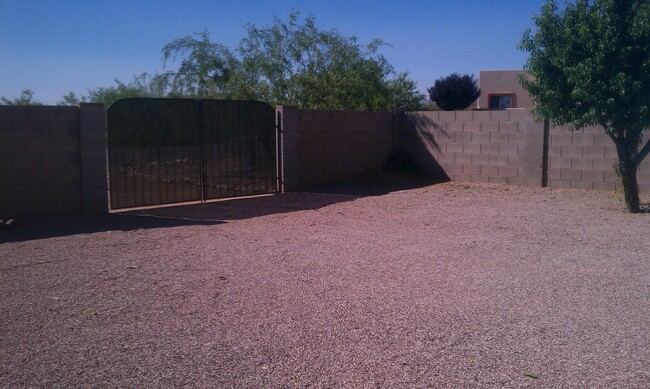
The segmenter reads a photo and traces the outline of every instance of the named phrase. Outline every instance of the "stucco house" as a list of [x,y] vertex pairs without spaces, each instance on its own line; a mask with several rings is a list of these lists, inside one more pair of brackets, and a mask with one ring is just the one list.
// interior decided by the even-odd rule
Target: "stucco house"
[[518,108],[533,108],[533,99],[523,88],[519,82],[520,75],[529,76],[528,72],[521,70],[482,70],[479,74],[479,86],[481,93],[478,102],[477,109],[495,109]]

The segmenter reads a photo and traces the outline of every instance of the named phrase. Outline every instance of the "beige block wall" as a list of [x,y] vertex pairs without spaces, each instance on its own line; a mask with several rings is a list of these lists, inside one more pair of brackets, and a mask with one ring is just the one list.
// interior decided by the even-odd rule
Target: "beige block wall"
[[369,170],[381,168],[393,150],[393,112],[383,112],[329,111],[321,110],[302,110],[280,105],[277,109],[282,119],[281,125],[283,142],[281,167],[284,190],[290,191],[302,187],[326,183],[353,177]]
[[534,122],[526,110],[513,110],[491,111],[424,112],[404,113],[402,148],[412,153],[417,160],[433,174],[456,181],[500,183],[538,186],[542,185],[543,124]]
[[[432,174],[455,181],[501,183],[542,186],[544,131],[543,123],[536,123],[529,109],[510,109],[495,111],[418,112],[403,114],[401,148],[410,152]],[[602,127],[596,126],[573,132],[564,127],[550,128],[548,155],[548,186],[559,187],[606,190],[620,189],[614,166],[617,161],[615,146]],[[643,194],[650,192],[650,159],[646,158],[639,168],[637,176],[640,190]],[[645,141],[650,137],[646,131]]]
[[[0,219],[65,215],[93,211],[107,212],[106,196],[105,143],[90,140],[80,134],[80,129],[101,137],[105,128],[105,117],[103,107],[91,114],[93,121],[81,121],[82,116],[87,116],[86,106],[81,107],[33,106],[0,106]],[[86,173],[100,171],[103,167],[103,176],[88,178]],[[98,193],[101,189],[103,183],[104,193]],[[86,193],[82,190],[85,185]]]
[[[554,127],[550,129],[549,164],[549,186],[554,187],[579,188],[601,190],[622,190],[615,168],[618,160],[616,148],[613,142],[601,126],[592,126],[573,132],[566,127]],[[646,158],[641,164],[637,173],[639,188],[642,193],[650,193],[650,159]],[[643,141],[646,142],[650,138],[650,134],[647,130]]]

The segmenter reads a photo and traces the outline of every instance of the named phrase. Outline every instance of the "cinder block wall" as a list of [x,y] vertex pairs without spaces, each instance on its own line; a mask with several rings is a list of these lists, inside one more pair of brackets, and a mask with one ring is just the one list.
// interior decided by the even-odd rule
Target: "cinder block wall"
[[455,181],[501,183],[538,186],[542,186],[543,148],[543,123],[535,123],[526,110],[522,109],[497,111],[470,111],[408,112],[403,115],[401,147],[413,154],[416,159],[432,173]]
[[284,190],[290,191],[302,187],[330,182],[353,177],[368,170],[381,168],[393,150],[393,112],[366,112],[344,111],[304,110],[280,105],[276,110],[281,116],[282,138],[283,136],[281,167]]
[[[417,112],[404,113],[402,117],[401,148],[412,153],[419,162],[433,174],[456,181],[502,183],[541,186],[543,174],[544,123],[536,123],[529,109],[511,109],[496,111]],[[618,179],[614,170],[617,159],[615,146],[602,127],[596,126],[573,132],[564,127],[550,128],[547,172],[549,186],[603,190],[618,190]],[[650,160],[646,158],[640,167],[637,175],[640,191],[644,193],[650,192]]]
[[[622,189],[614,168],[618,160],[616,148],[613,142],[601,126],[591,126],[578,131],[572,132],[566,127],[551,127],[550,132],[549,161],[549,186],[556,187],[577,188],[603,190],[615,190]],[[642,193],[650,193],[650,161],[647,157],[642,163],[637,173],[639,188]],[[646,132],[644,142],[650,135]]]
[[83,104],[79,107],[41,106],[0,106],[0,219],[65,215],[86,212],[107,212],[105,141],[105,114],[102,104]]

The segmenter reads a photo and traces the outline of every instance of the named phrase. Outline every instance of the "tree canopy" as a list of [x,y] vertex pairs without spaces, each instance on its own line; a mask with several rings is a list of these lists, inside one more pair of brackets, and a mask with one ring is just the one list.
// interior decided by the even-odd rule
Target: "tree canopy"
[[176,39],[163,47],[162,56],[165,72],[153,75],[144,74],[125,84],[116,80],[116,86],[91,90],[85,100],[107,104],[118,98],[143,96],[198,97],[260,100],[275,104],[293,105],[308,109],[382,110],[396,109],[417,110],[424,96],[418,92],[416,83],[408,78],[408,73],[397,73],[380,51],[386,44],[379,39],[362,45],[356,37],[345,37],[335,30],[324,31],[318,28],[313,15],[301,20],[298,13],[291,13],[287,22],[274,17],[274,23],[269,27],[260,28],[253,25],[246,25],[247,34],[235,50],[212,41],[207,30]]
[[453,73],[447,76],[437,79],[432,87],[428,89],[430,99],[441,109],[446,111],[459,110],[465,109],[475,102],[480,95],[480,90],[473,75],[461,75],[457,73]]
[[422,96],[416,91],[416,84],[403,73],[398,74],[379,51],[386,44],[378,39],[366,45],[359,44],[355,37],[345,37],[335,30],[323,31],[317,28],[314,17],[310,16],[301,22],[297,13],[292,13],[287,23],[275,17],[273,26],[262,28],[247,24],[247,36],[241,40],[239,47],[234,51],[211,41],[207,31],[174,40],[163,48],[163,58],[166,65],[170,62],[181,60],[177,71],[161,75],[167,80],[171,95],[194,95],[246,99],[255,99],[277,104],[295,105],[304,108],[316,108],[374,110],[398,108],[416,109]]
[[[357,38],[344,36],[336,30],[325,31],[318,28],[313,15],[303,19],[295,12],[289,15],[288,22],[275,17],[271,27],[260,28],[253,25],[246,25],[247,34],[234,49],[212,41],[207,30],[173,40],[162,48],[163,72],[154,74],[142,73],[129,82],[115,81],[115,86],[91,88],[86,95],[78,96],[71,92],[63,96],[57,105],[71,105],[80,102],[99,102],[107,106],[117,99],[129,97],[191,97],[259,100],[274,104],[291,105],[306,109],[387,110],[395,109],[419,110],[424,96],[418,92],[416,83],[405,73],[398,73],[381,53],[381,49],[388,45],[378,38],[367,44],[360,44]],[[31,91],[25,90],[19,99],[11,100],[1,97],[3,104],[34,104]]]
[[21,95],[15,99],[11,99],[4,97],[0,97],[0,104],[3,105],[43,105],[34,99],[33,95],[33,91],[29,89],[21,90]]
[[525,67],[533,77],[529,80],[521,78],[522,85],[534,97],[536,104],[534,111],[541,117],[548,118],[554,125],[569,125],[573,130],[592,125],[601,125],[616,145],[619,159],[618,170],[621,175],[627,207],[630,212],[639,212],[639,200],[636,173],[639,165],[650,150],[650,142],[642,146],[643,132],[650,127],[650,3],[646,0],[578,0],[562,10],[556,1],[548,1],[543,5],[541,14],[535,17],[536,31],[526,30],[518,47],[531,54]]
[[[122,82],[116,79],[114,86],[106,87],[100,87],[90,90],[86,96],[82,96],[80,101],[86,102],[103,103],[106,108],[113,102],[121,98],[136,97],[164,97],[166,94],[166,86],[162,84],[159,75],[151,76],[145,72],[137,76],[134,76],[133,80],[127,83]],[[66,100],[64,95],[64,101]]]

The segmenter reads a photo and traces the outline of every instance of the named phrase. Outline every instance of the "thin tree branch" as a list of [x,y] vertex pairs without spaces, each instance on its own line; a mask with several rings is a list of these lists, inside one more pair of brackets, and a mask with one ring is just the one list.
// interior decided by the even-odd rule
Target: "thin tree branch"
[[640,150],[636,157],[634,161],[637,167],[648,154],[650,151],[650,138],[646,143],[644,147]]
[[607,131],[606,132],[612,140],[618,149],[619,143],[618,137],[614,133]]

